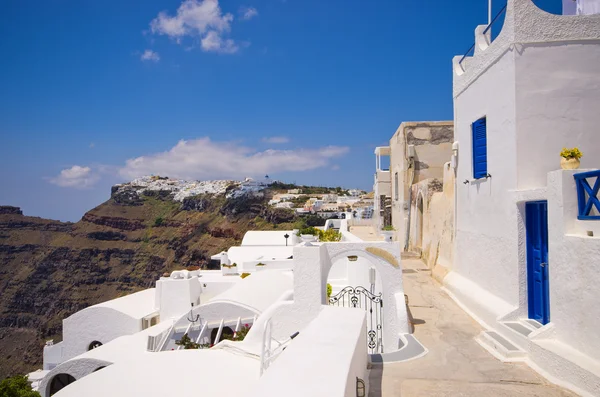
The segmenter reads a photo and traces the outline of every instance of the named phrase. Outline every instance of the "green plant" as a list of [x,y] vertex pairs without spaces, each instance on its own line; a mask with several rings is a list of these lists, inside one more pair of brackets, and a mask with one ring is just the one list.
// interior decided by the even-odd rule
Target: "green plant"
[[255,265],[257,266],[265,266],[265,264],[261,262],[260,262]]
[[576,147],[575,147],[571,149],[563,148],[561,152],[560,151],[560,156],[566,159],[572,159],[572,158],[576,159],[580,159],[583,155],[580,150]]
[[237,263],[234,263],[230,265],[225,264],[221,264],[222,267],[228,268],[232,268],[237,267]]
[[251,274],[249,273],[243,273],[239,276],[243,279],[249,276]]
[[5,379],[0,382],[0,397],[40,397],[40,394],[37,392],[32,390],[31,386],[28,381],[26,376],[22,375],[16,375],[18,376],[10,377]]
[[157,227],[161,226],[164,222],[164,219],[161,217],[157,217],[154,222],[153,226]]
[[192,341],[189,337],[187,333],[185,333],[180,340],[175,341],[175,344],[179,346],[183,346],[185,350],[186,349],[197,349],[201,348],[199,344]]
[[234,341],[243,341],[251,328],[249,325],[250,324],[246,324],[243,326],[236,332],[234,337],[233,338]]
[[327,298],[329,299],[332,293],[332,288],[331,284],[327,283],[327,287],[326,285],[327,291]]
[[391,225],[387,225],[382,228],[383,231],[393,231],[396,229]]
[[316,227],[308,226],[310,227],[306,227],[299,230],[297,234],[298,236],[305,235],[313,235],[318,236],[319,234],[319,229],[314,228]]
[[337,242],[341,240],[342,236],[341,232],[337,231],[334,229],[329,229],[325,231],[319,230],[319,241],[324,242]]

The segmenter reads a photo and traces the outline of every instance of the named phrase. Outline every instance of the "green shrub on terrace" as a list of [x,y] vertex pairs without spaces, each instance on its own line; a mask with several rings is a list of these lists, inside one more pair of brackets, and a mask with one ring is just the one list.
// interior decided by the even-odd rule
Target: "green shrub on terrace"
[[32,390],[31,386],[28,381],[26,376],[22,375],[16,375],[18,376],[10,377],[5,379],[0,382],[0,397],[40,397],[40,394],[37,392]]

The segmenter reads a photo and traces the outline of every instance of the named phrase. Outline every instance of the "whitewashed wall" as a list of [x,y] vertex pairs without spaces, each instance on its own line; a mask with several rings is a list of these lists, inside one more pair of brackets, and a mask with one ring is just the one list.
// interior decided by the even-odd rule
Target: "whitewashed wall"
[[119,311],[110,308],[93,306],[82,310],[63,320],[63,342],[61,343],[63,350],[63,361],[74,357],[87,351],[90,343],[94,341],[98,341],[104,344],[120,336],[133,334],[142,330],[142,323],[140,319],[131,317]]
[[584,168],[598,165],[597,155],[600,151],[600,62],[600,42],[582,42],[570,43],[539,43],[520,46],[515,59],[516,71],[516,120],[519,133],[517,137],[518,169],[518,190],[529,189],[545,186],[548,172],[559,168],[559,153],[563,147],[579,147],[584,155],[581,161]]
[[[456,184],[456,243],[454,267],[455,271],[511,305],[518,304],[518,280],[514,277],[517,273],[518,247],[516,223],[517,208],[509,191],[516,189],[517,168],[515,112],[514,51],[507,51],[454,100],[455,118],[455,138],[459,143],[459,151]],[[471,135],[471,124],[483,116],[487,116],[488,171],[493,177],[473,182]]]
[[[596,232],[593,237],[588,237],[586,231],[592,229],[600,229],[600,221],[590,221],[583,223],[577,220],[577,195],[573,175],[579,171],[555,171],[548,174],[548,201],[549,247],[550,318],[556,330],[556,338],[561,341],[587,355],[596,358],[600,357],[600,288],[600,273],[597,268],[600,263],[600,233]],[[600,152],[596,161],[600,166]]]
[[169,319],[174,319],[178,318],[184,313],[190,310],[192,302],[194,306],[199,306],[202,288],[198,277],[194,277],[179,279],[163,277],[156,282],[156,302],[159,302],[160,313],[160,317],[162,321]]

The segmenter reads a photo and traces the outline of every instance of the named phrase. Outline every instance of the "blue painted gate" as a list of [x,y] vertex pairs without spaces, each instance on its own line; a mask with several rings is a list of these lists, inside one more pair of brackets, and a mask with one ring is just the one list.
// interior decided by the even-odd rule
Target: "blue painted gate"
[[526,202],[526,228],[527,250],[527,271],[528,293],[528,306],[529,318],[533,319],[543,324],[549,323],[550,314],[549,312],[548,249],[548,236],[547,205],[547,201]]

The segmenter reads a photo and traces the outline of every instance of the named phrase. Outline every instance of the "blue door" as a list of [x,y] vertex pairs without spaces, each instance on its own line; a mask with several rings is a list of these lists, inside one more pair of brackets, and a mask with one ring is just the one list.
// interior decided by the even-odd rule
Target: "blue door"
[[547,201],[526,202],[526,228],[527,252],[528,305],[529,317],[543,324],[549,323],[549,314],[548,247]]

